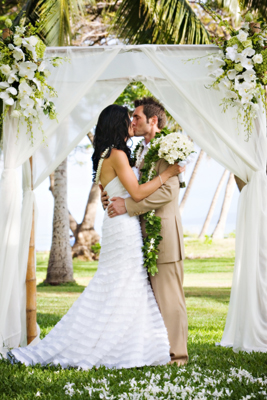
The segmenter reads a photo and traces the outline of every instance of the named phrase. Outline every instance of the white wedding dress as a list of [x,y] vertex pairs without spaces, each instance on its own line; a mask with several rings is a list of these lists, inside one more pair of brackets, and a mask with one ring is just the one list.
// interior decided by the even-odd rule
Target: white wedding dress
[[[16,360],[28,365],[40,363],[41,365],[54,364],[59,364],[64,368],[69,366],[88,369],[102,365],[108,367],[124,368],[139,367],[146,365],[161,365],[170,362],[168,337],[164,323],[147,277],[147,273],[142,264],[142,241],[140,225],[137,217],[130,217],[126,214],[113,218],[109,218],[106,210],[102,230],[102,245],[97,272],[87,287],[67,313],[50,332],[47,336],[36,345],[13,349],[11,352]],[[126,198],[128,194],[117,176],[105,188],[110,198],[114,196]]]

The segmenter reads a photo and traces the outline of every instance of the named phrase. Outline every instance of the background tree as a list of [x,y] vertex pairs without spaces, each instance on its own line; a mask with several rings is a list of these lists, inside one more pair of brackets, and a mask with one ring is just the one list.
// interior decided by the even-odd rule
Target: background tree
[[227,176],[228,171],[225,169],[217,187],[210,206],[208,213],[205,220],[201,231],[199,235],[199,238],[204,238],[204,237],[207,233],[208,228],[212,218],[219,196],[225,180]]

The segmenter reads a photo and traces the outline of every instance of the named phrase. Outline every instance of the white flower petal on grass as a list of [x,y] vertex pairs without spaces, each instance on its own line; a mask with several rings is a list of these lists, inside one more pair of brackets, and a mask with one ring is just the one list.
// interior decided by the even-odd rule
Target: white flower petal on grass
[[255,65],[256,64],[260,64],[264,61],[263,60],[262,54],[255,54],[252,58],[252,59]]
[[227,74],[228,78],[232,80],[235,79],[236,75],[237,75],[237,71],[234,69],[232,69],[228,71]]
[[248,33],[242,30],[242,29],[238,32],[240,33],[236,36],[239,41],[242,42],[246,40],[247,40]]

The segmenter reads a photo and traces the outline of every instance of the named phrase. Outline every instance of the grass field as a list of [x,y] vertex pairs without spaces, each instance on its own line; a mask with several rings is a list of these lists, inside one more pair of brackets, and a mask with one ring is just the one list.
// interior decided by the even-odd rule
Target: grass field
[[[187,367],[179,368],[175,366],[154,367],[126,370],[108,370],[104,368],[82,371],[75,369],[63,370],[58,367],[26,367],[20,364],[13,366],[4,360],[0,361],[1,378],[0,383],[0,399],[35,399],[39,397],[45,399],[108,399],[112,400],[119,399],[203,399],[267,399],[267,354],[257,353],[235,353],[231,350],[214,345],[221,340],[227,313],[234,262],[234,239],[228,239],[210,244],[188,239],[185,243],[186,253],[189,258],[185,260],[185,292],[189,326],[188,350],[190,359]],[[97,262],[90,263],[74,260],[74,269],[75,285],[55,287],[43,286],[41,282],[45,279],[48,257],[48,253],[39,253],[37,257],[38,303],[38,322],[41,328],[41,337],[47,334],[55,324],[68,310],[92,278],[97,268]]]

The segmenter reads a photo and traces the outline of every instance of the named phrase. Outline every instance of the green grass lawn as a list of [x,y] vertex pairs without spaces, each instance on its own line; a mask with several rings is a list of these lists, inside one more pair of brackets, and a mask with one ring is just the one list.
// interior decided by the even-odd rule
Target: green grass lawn
[[[190,360],[186,367],[179,368],[175,366],[149,367],[127,370],[108,370],[101,368],[88,371],[79,371],[75,369],[63,370],[58,367],[26,367],[20,364],[13,366],[4,360],[0,361],[1,378],[0,383],[0,399],[35,399],[39,397],[45,399],[108,399],[113,400],[133,399],[200,399],[267,399],[267,354],[259,353],[235,353],[231,350],[214,345],[221,340],[227,314],[234,261],[234,239],[227,239],[223,242],[208,244],[195,240],[186,240],[186,254],[191,255],[185,261],[185,290],[189,327],[188,347]],[[97,268],[97,262],[90,263],[74,260],[74,271],[75,285],[55,287],[43,286],[41,282],[45,279],[48,254],[40,252],[37,256],[38,306],[38,322],[41,328],[41,337],[44,337],[68,310],[92,278]]]

